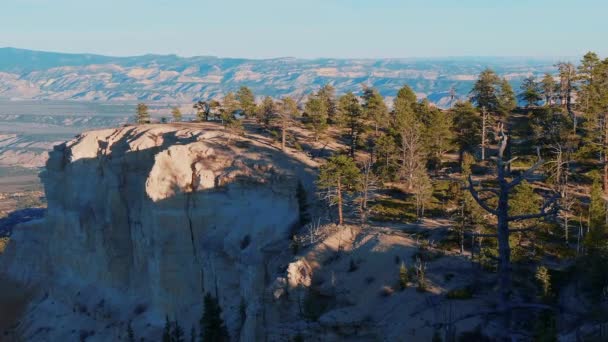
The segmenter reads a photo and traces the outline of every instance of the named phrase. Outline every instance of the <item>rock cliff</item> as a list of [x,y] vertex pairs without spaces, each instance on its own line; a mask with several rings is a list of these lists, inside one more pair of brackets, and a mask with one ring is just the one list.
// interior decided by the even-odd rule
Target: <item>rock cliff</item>
[[[262,139],[232,136],[210,123],[136,126],[87,132],[66,143],[55,147],[41,176],[48,201],[48,210],[44,219],[30,223],[15,231],[2,261],[10,278],[39,289],[42,295],[25,319],[29,325],[22,333],[29,341],[70,340],[75,332],[93,340],[117,340],[124,331],[121,322],[133,321],[135,331],[147,331],[151,339],[163,324],[165,315],[179,320],[188,330],[200,318],[203,293],[210,292],[219,297],[231,335],[245,341],[260,340],[265,332],[264,291],[271,273],[269,257],[288,250],[290,231],[299,220],[299,208],[296,192],[298,182],[312,187],[314,162],[284,154]],[[64,318],[43,318],[51,312]],[[71,323],[76,331],[58,327]]]

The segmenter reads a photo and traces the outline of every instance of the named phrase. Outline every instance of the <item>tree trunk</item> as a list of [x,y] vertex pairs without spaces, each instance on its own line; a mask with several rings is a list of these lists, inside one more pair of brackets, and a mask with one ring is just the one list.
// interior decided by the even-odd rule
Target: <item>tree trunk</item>
[[481,160],[484,161],[485,159],[486,136],[486,120],[487,118],[485,108],[483,108],[482,111],[482,128],[481,155]]
[[282,151],[285,151],[286,149],[286,123],[283,123],[282,129],[281,146]]
[[343,225],[343,221],[342,200],[341,184],[340,179],[338,179],[337,186],[338,209],[338,223],[339,225]]
[[[499,265],[498,269],[499,275],[500,301],[500,309],[503,313],[504,327],[509,330],[510,327],[511,314],[509,307],[509,299],[511,291],[511,265],[510,261],[511,251],[509,244],[509,223],[508,223],[509,193],[508,184],[505,179],[505,170],[504,166],[499,164],[498,171],[498,178],[500,189],[498,200],[497,213],[498,226],[497,226],[499,261]],[[502,164],[502,160],[498,162]]]

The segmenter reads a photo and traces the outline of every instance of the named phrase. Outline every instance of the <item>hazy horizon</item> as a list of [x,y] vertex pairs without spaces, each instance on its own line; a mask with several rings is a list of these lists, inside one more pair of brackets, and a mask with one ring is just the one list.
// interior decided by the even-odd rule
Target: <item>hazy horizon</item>
[[608,30],[602,15],[608,11],[608,4],[598,0],[582,0],[575,3],[564,0],[550,0],[495,2],[476,0],[464,0],[457,3],[447,0],[424,1],[420,0],[379,0],[374,2],[337,0],[314,0],[303,2],[288,2],[276,0],[255,1],[235,0],[223,2],[185,0],[165,1],[132,0],[127,2],[115,0],[81,2],[72,0],[7,0],[0,15],[3,29],[0,33],[0,46],[12,46],[34,50],[97,54],[112,56],[134,56],[148,54],[191,56],[218,56],[228,58],[262,59],[288,57],[304,59],[339,58],[373,59],[500,56],[509,57],[523,56],[536,58],[581,56],[590,49],[601,55],[608,55],[608,48],[601,43]]
[[544,56],[524,55],[453,55],[431,56],[413,56],[379,57],[329,57],[325,56],[313,57],[302,57],[285,55],[281,55],[257,58],[253,57],[227,56],[219,55],[183,55],[176,53],[155,53],[151,52],[140,54],[125,54],[127,55],[114,54],[94,53],[87,51],[71,51],[38,49],[29,47],[11,46],[6,46],[0,45],[0,49],[10,49],[44,53],[75,55],[90,55],[115,58],[134,58],[148,56],[173,56],[186,59],[191,58],[208,57],[224,59],[264,60],[283,59],[308,60],[434,60],[457,59],[494,59],[517,60],[522,59],[546,61],[547,60],[579,60],[587,51],[574,55],[548,55]]

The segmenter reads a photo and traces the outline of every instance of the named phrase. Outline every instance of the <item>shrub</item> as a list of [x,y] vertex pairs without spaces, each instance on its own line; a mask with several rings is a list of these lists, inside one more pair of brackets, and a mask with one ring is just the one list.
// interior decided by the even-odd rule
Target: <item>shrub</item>
[[399,283],[401,290],[403,290],[408,287],[409,279],[409,275],[408,270],[406,265],[403,261],[400,266],[399,273]]
[[0,240],[0,254],[4,252],[4,251],[8,245],[10,238],[8,237],[1,237]]
[[471,299],[473,296],[473,292],[471,288],[469,287],[465,287],[463,288],[459,288],[450,290],[446,295],[447,300],[448,299],[455,300],[462,300]]

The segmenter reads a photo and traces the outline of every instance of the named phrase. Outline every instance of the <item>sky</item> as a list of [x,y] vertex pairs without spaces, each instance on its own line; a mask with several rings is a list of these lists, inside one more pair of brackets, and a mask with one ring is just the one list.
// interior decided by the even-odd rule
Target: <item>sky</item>
[[79,53],[83,52],[119,56],[149,54],[175,54],[183,56],[208,55],[225,57],[262,58],[285,57],[314,58],[382,58],[480,56],[577,57],[591,50],[605,57],[608,53],[608,20],[604,19],[608,11],[608,1],[602,0],[218,0],[1,0],[0,19],[0,47],[5,46],[38,50]]

